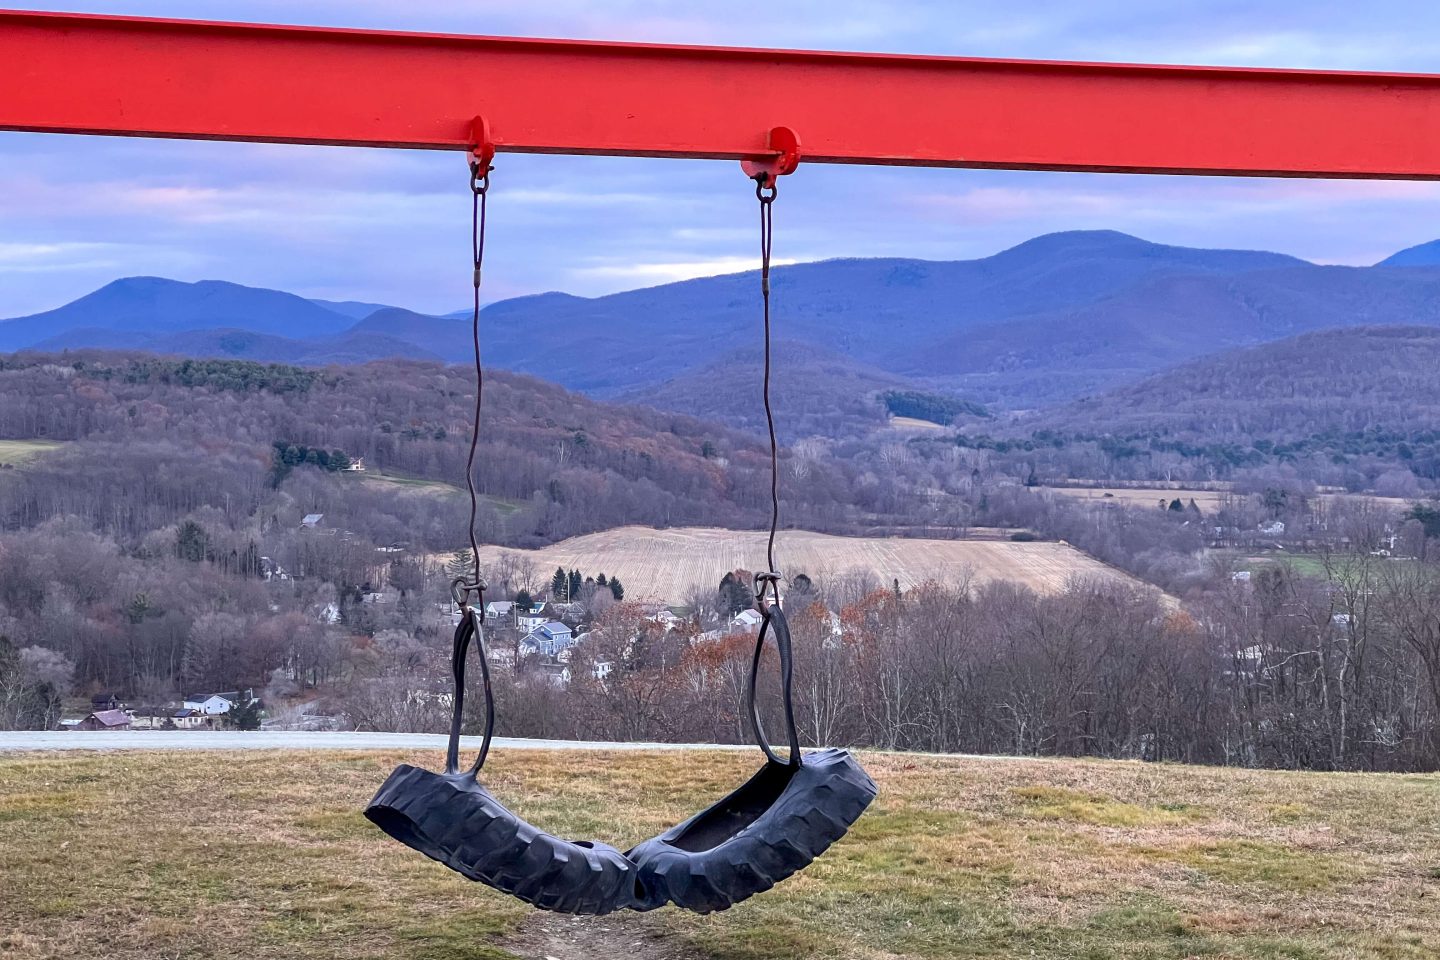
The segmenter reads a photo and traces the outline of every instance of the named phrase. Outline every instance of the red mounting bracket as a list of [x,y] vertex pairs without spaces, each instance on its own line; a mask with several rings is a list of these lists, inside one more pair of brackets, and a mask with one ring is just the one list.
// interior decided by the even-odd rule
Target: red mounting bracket
[[742,159],[741,166],[746,176],[751,179],[765,178],[766,183],[773,185],[777,177],[794,172],[800,161],[800,142],[795,132],[787,126],[776,126],[767,133],[766,146],[770,153]]
[[472,119],[469,129],[469,151],[472,165],[476,166],[482,175],[490,169],[496,152],[495,145],[491,137],[488,122],[485,117],[478,115]]

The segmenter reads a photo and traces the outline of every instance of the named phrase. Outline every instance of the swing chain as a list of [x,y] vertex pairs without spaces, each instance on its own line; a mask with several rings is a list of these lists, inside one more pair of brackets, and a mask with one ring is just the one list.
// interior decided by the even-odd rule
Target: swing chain
[[463,611],[467,610],[470,593],[475,593],[478,602],[483,602],[483,593],[487,585],[481,574],[476,527],[478,500],[474,477],[474,466],[478,444],[484,382],[479,331],[481,287],[485,240],[486,210],[491,168],[488,164],[472,160],[469,169],[472,198],[472,232],[473,292],[472,337],[475,378],[475,400],[471,435],[466,468],[466,480],[470,503],[468,532],[471,551],[473,578],[468,582],[458,578],[452,585],[452,596]]
[[779,582],[782,578],[778,572],[774,554],[775,541],[779,522],[778,469],[778,445],[770,393],[772,362],[771,353],[771,333],[770,276],[773,233],[773,204],[778,194],[777,176],[769,172],[763,171],[755,175],[756,189],[755,194],[759,202],[761,246],[761,286],[763,305],[763,327],[764,364],[762,393],[770,446],[771,488],[771,514],[766,556],[767,572],[755,576],[756,603],[764,611],[767,594],[773,592],[774,601],[779,602]]

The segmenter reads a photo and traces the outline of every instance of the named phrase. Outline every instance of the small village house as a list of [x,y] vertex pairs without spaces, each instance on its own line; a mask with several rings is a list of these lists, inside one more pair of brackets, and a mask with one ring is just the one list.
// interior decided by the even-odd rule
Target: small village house
[[131,717],[123,710],[117,709],[93,711],[75,726],[75,729],[90,731],[113,731],[129,729],[131,725]]

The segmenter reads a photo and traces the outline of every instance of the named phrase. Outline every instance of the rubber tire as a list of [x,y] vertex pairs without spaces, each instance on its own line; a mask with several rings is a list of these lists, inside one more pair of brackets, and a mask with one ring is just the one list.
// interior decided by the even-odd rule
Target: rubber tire
[[474,881],[481,882],[542,909],[573,914],[602,915],[634,905],[636,889],[635,865],[616,848],[600,843],[577,843],[548,835],[509,811],[468,774],[439,774],[406,764],[398,767],[380,787],[364,814],[388,835]]
[[[650,910],[669,903],[703,914],[726,909],[771,887],[807,866],[845,833],[879,792],[874,782],[847,751],[831,749],[802,756],[802,764],[773,803],[751,823],[714,847],[693,853],[672,844],[693,823],[745,791],[745,787],[661,835],[641,843],[625,854],[637,867],[640,890],[634,910]],[[755,781],[782,765],[769,763],[750,780]]]

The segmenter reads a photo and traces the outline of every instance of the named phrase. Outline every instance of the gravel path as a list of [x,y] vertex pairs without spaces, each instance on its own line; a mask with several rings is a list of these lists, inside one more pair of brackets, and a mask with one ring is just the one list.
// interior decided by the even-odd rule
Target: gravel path
[[[66,750],[137,750],[318,749],[326,750],[383,749],[423,749],[445,752],[447,736],[435,734],[276,731],[254,732],[198,731],[0,731],[0,752]],[[551,740],[496,737],[492,742],[492,749],[600,750],[753,750],[754,746],[736,745],[598,742]],[[480,744],[480,737],[462,737],[462,750],[476,750]]]

